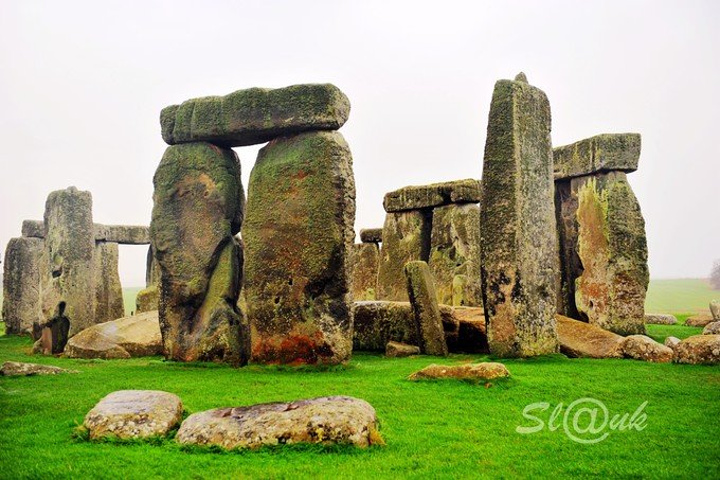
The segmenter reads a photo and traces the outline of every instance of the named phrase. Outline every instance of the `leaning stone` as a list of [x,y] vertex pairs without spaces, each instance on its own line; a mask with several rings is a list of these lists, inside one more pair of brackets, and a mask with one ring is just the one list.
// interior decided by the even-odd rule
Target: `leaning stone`
[[382,242],[382,228],[377,228],[373,229],[360,229],[360,238],[362,243],[375,243],[377,244]]
[[703,330],[702,334],[705,335],[715,335],[720,334],[720,321],[715,321],[706,325]]
[[40,238],[44,238],[45,234],[45,227],[43,221],[33,220],[23,220],[21,232],[23,237]]
[[426,263],[421,261],[413,261],[406,264],[404,269],[406,273],[408,294],[418,330],[419,344],[422,352],[426,354],[444,356],[448,354],[448,350],[445,338],[443,326],[431,271]]
[[65,369],[59,367],[29,363],[5,361],[0,369],[0,375],[5,376],[22,376],[45,375],[51,375],[69,373],[79,373],[78,371]]
[[391,341],[387,343],[385,351],[385,356],[393,358],[405,357],[420,354],[420,348],[414,345],[410,345],[402,343]]
[[95,296],[95,322],[105,322],[124,317],[124,304],[122,288],[120,281],[118,266],[119,260],[118,244],[114,243],[109,243],[101,242],[96,244],[94,254]]
[[432,213],[421,211],[408,211],[387,213],[383,229],[383,240],[380,252],[376,296],[377,300],[398,301],[408,301],[404,267],[407,262],[419,260],[427,261],[429,256],[432,222]]
[[354,244],[351,249],[349,273],[350,277],[350,296],[354,301],[373,300],[376,298],[376,291],[379,256],[379,249],[377,244],[373,243],[363,243],[359,244]]
[[244,207],[244,195],[240,177],[240,164],[237,156],[231,149],[223,149],[207,143],[191,143],[168,147],[154,176],[154,204],[151,226],[152,246],[161,268],[161,280],[159,314],[165,357],[178,361],[223,360],[240,365],[247,360],[248,333],[243,331],[242,316],[236,306],[241,279],[242,265],[239,248],[234,238],[242,223]]
[[670,325],[674,325],[678,323],[677,319],[674,315],[666,314],[654,314],[650,313],[645,315],[645,323],[647,324]]
[[229,450],[284,444],[348,444],[363,448],[378,443],[382,444],[382,440],[378,432],[378,422],[374,408],[364,400],[342,396],[316,398],[285,403],[268,403],[242,407],[214,409],[193,414],[184,420],[175,438],[179,443],[206,446],[214,445]]
[[552,176],[552,151],[550,137],[550,105],[544,92],[524,82],[501,80],[496,83],[490,110],[482,179],[483,199],[481,206],[482,281],[488,324],[488,336],[491,352],[500,357],[524,357],[557,352],[558,344],[555,320],[556,306],[556,283],[559,272],[559,262]]
[[569,357],[610,358],[623,358],[622,346],[623,337],[593,325],[566,317],[557,314],[557,329],[561,352]]
[[150,232],[149,227],[145,226],[113,225],[94,224],[95,241],[102,241],[112,243],[132,245],[145,245],[150,244]]
[[588,138],[575,143],[559,147],[553,148],[554,164],[554,179],[563,179],[613,171],[632,172],[637,170],[641,147],[641,135],[636,133],[625,133],[621,134],[603,134]]
[[410,375],[408,379],[412,381],[434,379],[439,379],[478,380],[490,380],[500,378],[509,377],[510,373],[504,365],[500,363],[490,362],[482,362],[484,363],[449,366],[432,364]]
[[279,137],[292,135],[311,130],[337,130],[346,122],[350,111],[350,102],[343,92],[332,84],[304,84],[275,89],[252,88],[237,91],[223,97],[205,97],[188,100],[179,105],[170,106],[163,109],[161,115],[162,137],[169,144],[204,141],[226,147],[233,147],[264,143]]
[[672,361],[673,357],[673,350],[669,347],[663,345],[644,335],[630,335],[623,340],[621,344],[621,348],[624,355],[626,357],[644,361],[660,363],[667,363]]
[[157,311],[151,311],[92,326],[72,337],[68,342],[65,348],[65,355],[70,358],[91,358],[112,359],[159,355],[163,354],[163,345],[160,330]]
[[47,258],[44,254],[44,244],[43,240],[36,238],[21,237],[10,240],[5,251],[3,270],[3,289],[2,318],[5,323],[6,334],[32,334],[34,325],[38,325],[45,322],[41,312],[40,294],[40,282],[45,269]]
[[409,186],[387,193],[384,198],[383,205],[386,212],[394,212],[423,209],[456,203],[479,203],[481,197],[479,180],[470,179],[418,186]]
[[688,317],[685,322],[685,326],[698,327],[704,327],[706,326],[714,321],[712,315],[708,314],[701,313]]
[[83,426],[88,429],[90,438],[94,440],[104,437],[117,437],[123,439],[152,437],[165,435],[181,421],[183,409],[182,402],[178,396],[167,392],[148,390],[121,390],[110,393],[102,399],[89,411],[84,420]]
[[675,356],[674,361],[678,363],[695,364],[716,364],[720,363],[720,335],[714,335],[697,335],[689,337],[680,342],[675,349]]
[[681,341],[678,337],[669,336],[665,338],[664,344],[665,346],[670,348],[674,351]]
[[712,300],[709,305],[709,308],[712,316],[715,321],[720,321],[720,301],[716,300]]
[[350,149],[339,132],[311,132],[289,137],[277,138],[261,149],[250,177],[247,216],[243,231],[246,258],[244,290],[248,307],[248,316],[252,330],[252,361],[260,363],[336,364],[349,360],[352,349],[352,315],[349,294],[349,257],[354,237],[355,187]]
[[451,205],[435,208],[433,212],[429,264],[434,278],[439,303],[457,306],[482,306],[482,298],[480,258],[480,210],[477,204],[465,204],[463,205]]

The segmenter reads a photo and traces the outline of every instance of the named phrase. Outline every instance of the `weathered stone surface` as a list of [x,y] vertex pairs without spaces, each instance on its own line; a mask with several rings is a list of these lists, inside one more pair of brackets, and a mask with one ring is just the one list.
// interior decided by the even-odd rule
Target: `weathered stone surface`
[[569,357],[610,358],[623,358],[622,346],[623,337],[593,325],[566,317],[561,315],[557,315],[557,330],[561,353]]
[[382,228],[377,228],[373,229],[360,229],[360,238],[362,243],[375,243],[377,244],[382,242]]
[[710,323],[714,321],[712,315],[702,313],[687,317],[685,324],[686,326],[699,327],[705,327]]
[[644,335],[630,335],[623,340],[621,344],[621,348],[624,355],[626,357],[649,362],[664,363],[671,362],[673,358],[673,349],[657,342],[651,338]]
[[65,369],[54,366],[19,362],[5,361],[0,369],[0,375],[5,376],[22,376],[45,375],[51,375],[67,373],[79,373],[78,371]]
[[451,352],[474,353],[489,353],[489,349],[487,337],[486,323],[483,308],[479,307],[454,307],[451,311],[452,319],[457,323],[456,334],[448,330],[449,322],[443,320],[443,325],[445,328],[448,348]]
[[498,378],[510,377],[510,373],[504,365],[500,363],[490,362],[482,362],[484,363],[458,365],[452,366],[432,364],[412,374],[407,378],[411,380],[444,379],[473,380],[490,380]]
[[241,281],[242,259],[234,235],[240,230],[244,208],[244,195],[240,177],[240,164],[235,152],[206,143],[192,143],[168,147],[154,177],[155,192],[151,226],[152,247],[161,269],[159,316],[165,356],[171,359],[183,361],[222,359],[234,363],[244,363],[247,359],[248,334],[236,305]]
[[677,319],[674,315],[666,314],[661,314],[645,313],[645,323],[647,324],[670,325],[674,325],[678,323]]
[[557,352],[558,344],[555,321],[556,305],[556,284],[559,273],[559,262],[553,192],[552,155],[550,135],[550,105],[544,92],[524,82],[501,80],[496,83],[490,110],[482,180],[483,198],[481,206],[482,279],[485,309],[488,320],[488,335],[491,352],[500,357],[523,357]]
[[482,298],[480,258],[480,207],[475,204],[465,204],[463,205],[451,205],[435,208],[433,212],[429,264],[434,278],[439,303],[457,306],[482,306]]
[[51,323],[55,319],[66,318],[69,322],[69,337],[96,323],[95,312],[95,294],[94,256],[95,246],[92,216],[92,198],[90,192],[77,190],[74,186],[67,189],[53,192],[48,197],[45,208],[44,220],[45,228],[45,254],[49,261],[49,268],[45,270],[41,279],[41,300],[44,319]]
[[179,396],[167,392],[148,390],[121,390],[110,393],[98,402],[87,414],[82,425],[89,430],[90,439],[98,439],[103,437],[134,438],[142,438],[154,436],[164,436],[179,423],[182,417],[183,406]]
[[567,145],[553,148],[554,164],[554,179],[563,179],[588,175],[597,173],[613,171],[633,172],[637,170],[641,147],[641,135],[636,133],[625,133],[621,134],[602,134]]
[[46,269],[47,259],[44,255],[44,243],[42,239],[22,237],[11,239],[6,247],[3,268],[3,293],[2,316],[7,334],[32,334],[34,325],[44,323],[40,301],[40,283],[42,274]]
[[674,351],[681,341],[678,337],[669,336],[665,338],[664,344],[665,346],[670,348]]
[[697,335],[686,338],[675,347],[675,352],[674,361],[678,363],[695,364],[716,364],[720,363],[720,335]]
[[720,301],[716,300],[712,300],[709,305],[709,308],[712,316],[715,321],[720,321]]
[[306,443],[333,444],[349,444],[361,447],[383,442],[378,432],[378,423],[374,408],[364,400],[342,396],[323,397],[286,403],[273,403],[261,404],[244,407],[222,408],[196,413],[184,420],[175,438],[180,444],[216,445],[226,449],[253,448],[269,445]]
[[339,132],[312,132],[274,140],[261,150],[250,177],[247,219],[243,231],[246,259],[244,290],[252,334],[252,360],[261,363],[320,363],[331,364],[348,361],[352,348],[352,315],[349,294],[349,258],[354,236],[355,188],[350,149]]
[[162,138],[169,144],[204,141],[227,147],[242,146],[263,143],[282,136],[292,135],[311,130],[336,130],[346,122],[350,111],[350,102],[343,92],[332,84],[304,84],[275,89],[252,88],[237,91],[223,97],[205,97],[188,100],[179,105],[174,105],[164,108],[161,114]]
[[149,246],[146,262],[146,288],[137,293],[136,300],[136,313],[151,311],[159,309],[159,295],[161,279],[160,267],[155,256],[152,245]]
[[45,229],[44,222],[40,220],[23,220],[21,232],[23,237],[40,238],[45,238]]
[[715,321],[706,325],[703,330],[702,334],[705,335],[716,335],[720,334],[720,321]]
[[419,260],[428,261],[429,257],[432,222],[432,213],[428,211],[389,212],[385,219],[383,230],[383,240],[380,255],[376,296],[377,300],[400,301],[408,301],[406,282],[403,268],[407,262]]
[[93,358],[112,359],[159,355],[163,353],[163,346],[157,311],[151,311],[92,326],[73,336],[67,343],[64,354],[70,358]]
[[354,301],[373,300],[376,298],[376,291],[379,257],[379,246],[375,243],[362,243],[360,244],[354,244],[351,249],[349,273],[350,277],[350,296]]
[[429,208],[456,203],[479,203],[481,197],[479,180],[470,179],[417,186],[409,186],[387,193],[384,198],[383,205],[386,212],[396,212]]
[[114,243],[109,243],[101,242],[96,244],[94,253],[95,297],[95,322],[105,322],[121,318],[125,316],[122,288],[119,275],[118,266],[119,257],[118,244]]
[[647,261],[647,246],[644,221],[638,202],[624,174],[620,171],[595,176],[572,179],[572,190],[577,191],[578,201],[577,217],[578,225],[578,253],[583,268],[582,273],[575,281],[575,304],[581,316],[599,327],[623,335],[644,333],[644,305],[649,276]]
[[444,331],[432,274],[426,262],[420,261],[413,261],[406,264],[404,269],[407,280],[408,293],[416,324],[421,351],[426,354],[444,356],[449,353],[445,339]]
[[385,350],[385,356],[393,358],[405,357],[415,355],[421,354],[419,346],[411,345],[397,342],[391,341],[387,343]]
[[577,190],[572,189],[571,181],[569,180],[555,181],[555,200],[556,218],[558,233],[560,261],[560,273],[557,279],[556,291],[557,295],[557,314],[576,319],[582,318],[577,309],[575,302],[576,279],[583,273],[583,266],[578,253],[578,222],[577,218],[578,202]]
[[146,226],[110,225],[94,224],[94,230],[95,240],[99,242],[105,242],[132,245],[141,245],[150,244],[150,228]]

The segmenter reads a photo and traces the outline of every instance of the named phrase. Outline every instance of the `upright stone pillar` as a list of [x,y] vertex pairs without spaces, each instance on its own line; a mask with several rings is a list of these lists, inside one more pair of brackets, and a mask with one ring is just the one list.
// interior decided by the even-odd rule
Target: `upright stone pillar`
[[136,312],[138,313],[150,311],[158,309],[160,280],[161,278],[160,271],[160,267],[155,256],[152,246],[149,246],[146,263],[146,288],[137,293],[136,302]]
[[350,295],[353,301],[367,301],[376,299],[376,291],[379,257],[379,247],[377,243],[360,243],[352,246],[350,257],[350,266],[349,270],[350,280]]
[[515,81],[501,80],[496,83],[490,111],[482,181],[481,228],[482,250],[482,280],[490,349],[493,354],[503,357],[523,357],[557,352],[558,348],[555,318],[556,308],[556,279],[559,267],[553,193],[553,162],[550,133],[551,129],[550,105],[544,92],[528,84],[522,74]]
[[240,229],[243,217],[244,195],[240,178],[240,163],[234,151],[203,142],[169,146],[154,176],[154,205],[150,230],[152,246],[161,269],[159,316],[165,354],[168,359],[184,361],[221,359],[234,363],[244,363],[247,359],[247,332],[243,330],[242,315],[236,306],[242,269],[240,252],[234,236]]
[[43,267],[45,258],[44,253],[44,241],[39,238],[20,237],[11,239],[6,247],[3,268],[3,294],[2,317],[4,321],[7,334],[32,334],[34,325],[44,324],[40,301],[40,286],[41,276],[47,269]]
[[448,352],[442,321],[431,271],[426,262],[420,261],[407,262],[404,268],[404,272],[406,276],[408,294],[414,315],[421,352],[431,355],[446,356]]
[[250,177],[247,214],[243,230],[246,264],[244,289],[247,302],[252,342],[252,360],[260,363],[333,364],[346,361],[350,358],[352,347],[352,316],[349,295],[349,256],[354,236],[355,192],[351,153],[342,135],[334,131],[317,131],[275,139],[261,150]]
[[97,242],[94,254],[94,269],[96,294],[95,307],[95,323],[101,323],[114,320],[125,316],[122,289],[119,276],[118,265],[119,255],[117,243]]

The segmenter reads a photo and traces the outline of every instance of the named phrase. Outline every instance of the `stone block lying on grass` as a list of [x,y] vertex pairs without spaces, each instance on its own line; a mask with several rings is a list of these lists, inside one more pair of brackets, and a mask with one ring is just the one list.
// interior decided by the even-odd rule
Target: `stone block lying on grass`
[[409,380],[444,379],[446,378],[464,380],[487,380],[505,377],[509,377],[510,373],[504,365],[500,363],[490,362],[482,362],[484,363],[458,365],[452,366],[432,364],[412,374],[408,378]]
[[561,352],[569,357],[610,358],[623,358],[621,345],[623,341],[623,337],[612,332],[600,328],[596,326],[560,315],[556,315],[557,331]]
[[54,366],[44,365],[29,363],[5,361],[0,369],[0,375],[5,376],[21,376],[44,375],[51,375],[69,373],[80,373],[74,370],[69,370]]
[[670,325],[674,325],[678,323],[677,319],[674,315],[664,314],[656,314],[650,313],[645,315],[645,324]]
[[712,322],[705,326],[702,333],[705,335],[709,335],[720,334],[720,321],[714,321],[716,322]]
[[695,315],[691,316],[686,319],[685,326],[700,327],[704,327],[713,321],[712,315],[705,313]]
[[268,403],[242,407],[214,409],[193,414],[184,421],[178,431],[176,439],[179,443],[206,446],[216,445],[226,449],[253,448],[269,445],[307,443],[314,444],[349,444],[361,447],[366,447],[383,442],[377,430],[378,424],[374,408],[364,400],[343,396],[333,396],[294,401],[287,403]]
[[667,363],[672,361],[673,357],[673,351],[671,348],[654,341],[653,339],[644,335],[630,335],[623,340],[621,344],[622,351],[625,357],[646,361],[660,363]]
[[674,361],[678,363],[695,364],[716,364],[720,363],[720,335],[696,335],[687,338],[679,343],[676,347]]
[[675,350],[677,346],[681,341],[679,338],[672,336],[667,336],[664,342],[664,345],[670,348],[674,351]]
[[420,348],[414,345],[410,345],[398,342],[389,341],[386,346],[385,356],[393,358],[405,357],[420,354]]
[[85,417],[83,425],[89,432],[90,439],[98,439],[104,437],[116,437],[124,439],[137,438],[144,438],[154,436],[164,436],[179,423],[182,417],[183,406],[179,397],[168,392],[148,390],[123,390],[113,392],[104,397]]

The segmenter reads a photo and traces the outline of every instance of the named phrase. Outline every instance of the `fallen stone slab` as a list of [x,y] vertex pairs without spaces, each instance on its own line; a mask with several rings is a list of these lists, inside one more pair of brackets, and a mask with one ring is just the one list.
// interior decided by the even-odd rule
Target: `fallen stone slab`
[[375,410],[367,401],[342,395],[301,400],[285,403],[268,403],[242,407],[214,409],[193,414],[184,420],[175,438],[179,443],[205,446],[216,445],[228,450],[246,448],[256,448],[269,445],[306,443],[313,444],[347,444],[363,447],[382,442],[378,432],[378,423]]
[[45,375],[52,375],[70,373],[79,373],[78,371],[65,369],[54,366],[20,362],[5,361],[0,369],[0,375],[5,376],[22,376]]
[[162,139],[170,145],[189,142],[205,141],[224,147],[236,147],[264,143],[278,137],[291,135],[313,130],[337,130],[347,121],[350,111],[350,102],[341,90],[330,84],[300,84],[276,89],[254,88],[237,91],[222,97],[217,96],[197,98],[164,108],[161,113]]
[[418,346],[412,345],[391,341],[386,344],[385,356],[393,358],[405,357],[420,354],[420,349]]
[[623,340],[621,344],[622,351],[625,357],[645,361],[659,363],[667,363],[672,361],[673,357],[673,350],[669,347],[663,345],[644,335],[630,335]]
[[709,305],[709,308],[712,316],[715,321],[720,321],[720,301],[716,300],[712,300]]
[[382,234],[383,228],[375,228],[373,229],[360,229],[360,238],[362,243],[382,243]]
[[706,325],[703,330],[702,334],[705,335],[711,335],[720,334],[720,321],[715,321]]
[[105,242],[132,245],[145,245],[150,244],[150,230],[148,226],[124,225],[110,225],[94,224],[94,228],[95,240]]
[[720,335],[696,335],[687,338],[680,342],[675,349],[674,361],[678,363],[693,364],[716,364],[720,363]]
[[432,364],[410,375],[407,379],[415,381],[417,380],[438,379],[479,380],[489,380],[497,378],[509,377],[510,373],[504,365],[500,363],[490,362],[482,362],[484,363],[458,365],[452,366]]
[[404,269],[407,280],[408,294],[413,312],[420,341],[419,344],[422,352],[431,355],[447,356],[448,352],[443,326],[433,279],[428,263],[421,261],[413,261],[406,264]]
[[557,330],[561,353],[569,357],[610,358],[623,358],[622,346],[623,337],[614,333],[582,321],[575,320],[561,315],[556,315]]
[[154,436],[164,436],[179,423],[182,417],[183,407],[181,400],[178,396],[164,391],[144,390],[121,390],[110,393],[102,399],[89,411],[84,420],[83,426],[89,430],[90,439],[98,439],[104,437],[116,437],[124,439],[135,438],[144,438]]
[[457,203],[479,203],[481,199],[480,181],[475,179],[465,179],[455,181],[416,186],[407,186],[385,194],[383,205],[386,212],[396,212],[422,209]]
[[670,325],[674,325],[678,323],[677,319],[674,315],[666,314],[658,314],[650,313],[645,315],[645,323],[647,324]]
[[632,172],[637,170],[641,147],[641,135],[636,133],[624,133],[620,134],[602,134],[567,145],[553,148],[554,166],[554,179],[563,179],[603,172],[614,171]]
[[119,359],[143,356],[161,355],[163,351],[163,346],[158,317],[158,311],[155,310],[92,326],[82,331],[68,340],[64,353],[68,358],[86,358]]
[[714,321],[712,315],[708,314],[697,314],[687,318],[685,324],[686,326],[699,327],[705,327],[710,323]]
[[681,341],[679,338],[672,336],[667,336],[664,342],[664,345],[674,350],[675,350],[677,346]]

